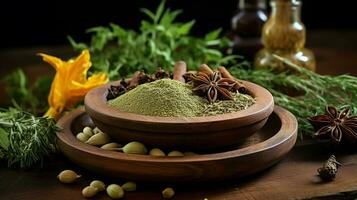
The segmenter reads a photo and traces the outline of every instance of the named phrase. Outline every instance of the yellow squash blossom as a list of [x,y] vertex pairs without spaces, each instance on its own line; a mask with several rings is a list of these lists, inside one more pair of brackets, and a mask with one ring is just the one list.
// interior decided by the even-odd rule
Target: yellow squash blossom
[[77,103],[82,100],[87,92],[93,88],[101,85],[106,83],[108,79],[105,73],[99,73],[93,75],[87,79],[87,72],[91,65],[90,59],[90,55],[88,50],[84,50],[77,58],[68,60],[67,62],[60,59],[59,58],[44,54],[39,54],[45,62],[49,63],[56,71],[55,77],[52,82],[51,89],[48,98],[48,102],[50,107],[44,116],[52,117],[57,120],[61,114],[64,110],[73,107]]

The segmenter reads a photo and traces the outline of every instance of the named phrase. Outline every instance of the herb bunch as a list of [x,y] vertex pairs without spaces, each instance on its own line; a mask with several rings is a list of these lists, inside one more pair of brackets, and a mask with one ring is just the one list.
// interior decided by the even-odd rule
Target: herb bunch
[[191,29],[195,22],[194,20],[184,23],[175,22],[176,17],[181,13],[181,10],[175,10],[165,9],[165,1],[162,1],[155,13],[145,8],[141,10],[150,20],[145,20],[141,21],[140,33],[133,30],[126,30],[115,24],[110,24],[109,27],[95,27],[86,31],[93,35],[89,44],[75,42],[70,36],[69,40],[75,50],[81,51],[85,49],[89,49],[92,56],[93,70],[98,71],[107,72],[111,80],[132,74],[136,71],[143,70],[148,73],[154,73],[158,66],[166,70],[171,68],[177,60],[184,60],[190,69],[196,69],[200,64],[204,63],[216,65],[226,64],[238,56],[224,56],[219,49],[228,47],[229,43],[227,39],[218,38],[222,29],[218,29],[209,33],[203,38],[194,37],[189,35]]
[[42,99],[46,99],[50,89],[52,79],[48,76],[42,76],[37,79],[32,85],[29,82],[28,78],[22,69],[18,69],[3,78],[3,82],[5,83],[5,87],[7,94],[11,97],[12,101],[16,102],[20,107],[36,115],[39,114],[43,114],[46,110],[47,106],[48,106],[47,102]]
[[[256,83],[268,89],[274,96],[275,103],[287,109],[297,117],[299,124],[299,134],[301,138],[303,135],[312,136],[314,131],[310,123],[308,122],[307,117],[314,116],[318,114],[324,113],[326,105],[334,105],[340,109],[350,107],[351,109],[351,115],[357,115],[357,77],[346,75],[332,76],[320,75],[304,68],[298,66],[287,60],[277,56],[275,57],[283,62],[292,69],[288,72],[283,72],[279,73],[268,70],[258,69],[260,70],[244,69],[237,67],[231,68],[230,72],[236,77]],[[289,94],[288,90],[293,90],[300,94],[296,96]]]
[[9,167],[13,165],[17,164],[22,168],[26,168],[31,166],[38,162],[43,160],[44,157],[55,151],[55,134],[59,129],[56,125],[53,119],[42,117],[37,117],[19,108],[10,108],[8,109],[0,109],[0,158],[6,159]]

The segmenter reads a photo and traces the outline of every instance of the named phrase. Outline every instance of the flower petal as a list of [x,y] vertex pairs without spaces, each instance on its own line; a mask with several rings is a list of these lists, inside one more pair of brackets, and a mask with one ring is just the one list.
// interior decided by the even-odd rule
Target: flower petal
[[65,62],[60,59],[56,57],[41,53],[37,54],[42,57],[43,61],[44,61],[48,63],[57,71],[59,71],[64,63]]
[[66,69],[68,73],[68,80],[74,80],[77,82],[81,83],[85,83],[88,69],[91,67],[90,56],[89,52],[88,50],[84,50],[76,59],[72,61],[73,60],[68,61],[67,64]]

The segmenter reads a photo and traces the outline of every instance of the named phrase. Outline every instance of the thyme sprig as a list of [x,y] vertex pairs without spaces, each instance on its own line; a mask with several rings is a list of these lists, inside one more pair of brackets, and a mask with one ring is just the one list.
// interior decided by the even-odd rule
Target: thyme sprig
[[55,151],[55,133],[59,130],[53,119],[42,117],[36,117],[30,113],[26,112],[19,108],[11,108],[7,109],[0,109],[0,137],[4,143],[0,143],[0,155],[7,160],[9,167],[13,165],[17,164],[22,168],[26,168],[31,166],[38,162],[43,160],[44,157]]

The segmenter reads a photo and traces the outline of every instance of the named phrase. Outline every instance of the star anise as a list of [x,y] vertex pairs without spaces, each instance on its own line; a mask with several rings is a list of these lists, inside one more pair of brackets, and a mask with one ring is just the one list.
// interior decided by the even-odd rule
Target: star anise
[[325,112],[325,114],[307,118],[314,127],[316,131],[315,136],[326,136],[330,137],[333,141],[339,143],[344,136],[351,141],[357,140],[357,116],[353,116],[349,117],[350,109],[347,108],[339,112],[335,107],[327,106]]
[[161,68],[159,68],[154,75],[156,79],[170,78],[170,73],[166,71]]
[[233,100],[233,96],[231,95],[230,91],[235,84],[236,82],[233,80],[229,78],[222,78],[220,72],[213,72],[213,73],[208,75],[208,74],[202,72],[198,72],[198,74],[190,74],[185,76],[193,85],[193,89],[192,89],[194,93],[200,96],[206,96],[208,100],[210,103],[214,102],[218,99],[225,100]]
[[125,93],[127,90],[125,86],[121,84],[120,84],[116,86],[115,85],[111,85],[109,89],[108,88],[107,98],[106,96],[107,100],[109,100],[114,99],[119,96]]

